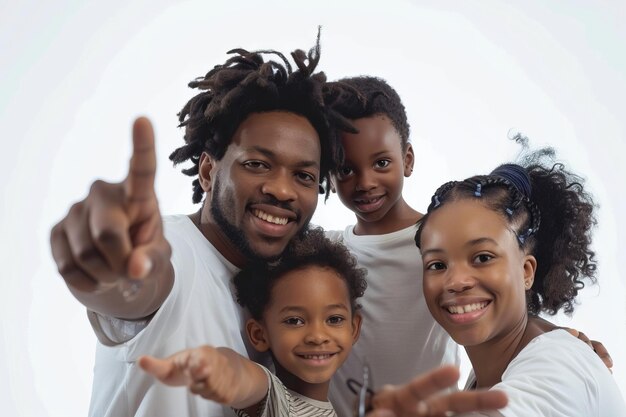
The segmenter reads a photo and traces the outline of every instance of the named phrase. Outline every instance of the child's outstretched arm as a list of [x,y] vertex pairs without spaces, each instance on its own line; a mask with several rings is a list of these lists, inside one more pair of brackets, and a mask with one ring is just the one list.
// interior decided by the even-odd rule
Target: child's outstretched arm
[[202,346],[197,348],[180,351],[164,359],[160,359],[150,356],[139,357],[138,364],[144,371],[154,376],[166,385],[175,386],[188,386],[191,392],[210,400],[225,404],[237,409],[245,409],[256,405],[262,402],[267,394],[269,388],[267,376],[263,370],[258,365],[228,348],[220,347]]

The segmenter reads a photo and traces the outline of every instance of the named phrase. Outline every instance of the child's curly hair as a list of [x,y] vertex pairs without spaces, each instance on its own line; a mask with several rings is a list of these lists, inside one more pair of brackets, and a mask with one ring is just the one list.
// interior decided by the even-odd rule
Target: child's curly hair
[[366,274],[365,269],[357,267],[356,260],[342,243],[329,240],[321,228],[315,227],[307,230],[300,236],[292,241],[282,256],[277,262],[269,263],[260,261],[249,264],[234,277],[234,283],[236,290],[238,303],[248,309],[254,319],[261,320],[265,309],[271,301],[271,292],[275,283],[288,272],[314,266],[329,268],[335,271],[346,283],[349,293],[351,305],[353,312],[360,307],[356,300],[363,295],[367,285],[365,278]]

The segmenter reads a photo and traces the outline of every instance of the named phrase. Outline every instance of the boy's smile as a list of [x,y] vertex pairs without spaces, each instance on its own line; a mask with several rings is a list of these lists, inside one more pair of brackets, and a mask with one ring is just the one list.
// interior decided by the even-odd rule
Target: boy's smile
[[403,228],[406,218],[412,218],[410,223],[414,223],[415,214],[402,198],[403,178],[410,175],[413,164],[413,151],[411,145],[407,145],[406,152],[402,148],[402,140],[391,122],[385,115],[376,115],[351,121],[360,132],[356,134],[342,133],[342,142],[345,154],[345,163],[332,178],[341,202],[357,215],[356,234],[380,234],[389,233]]
[[343,364],[359,334],[360,328],[360,316],[352,313],[349,292],[345,280],[332,269],[315,265],[287,272],[276,281],[271,291],[270,303],[264,312],[262,322],[253,322],[250,339],[258,350],[271,350],[276,367],[276,374],[288,388],[308,397],[322,401],[327,401],[328,385],[333,374]]

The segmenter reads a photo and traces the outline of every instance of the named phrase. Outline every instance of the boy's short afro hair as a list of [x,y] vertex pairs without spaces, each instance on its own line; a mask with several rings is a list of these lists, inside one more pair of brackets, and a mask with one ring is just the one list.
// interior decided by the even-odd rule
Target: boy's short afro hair
[[328,90],[326,101],[332,108],[346,118],[352,120],[369,117],[379,114],[384,115],[390,119],[392,124],[400,136],[403,151],[405,150],[409,140],[410,128],[407,118],[406,111],[399,95],[384,79],[370,76],[359,76],[341,79],[335,83],[342,87],[334,90]]
[[292,241],[280,259],[272,263],[257,261],[249,264],[234,277],[234,283],[236,290],[238,303],[248,309],[254,319],[262,320],[263,312],[271,302],[271,292],[275,283],[288,272],[314,266],[332,269],[345,281],[349,292],[351,306],[353,311],[361,307],[355,300],[363,295],[367,285],[365,278],[366,274],[365,269],[357,267],[356,260],[342,243],[328,239],[320,227],[311,227]]

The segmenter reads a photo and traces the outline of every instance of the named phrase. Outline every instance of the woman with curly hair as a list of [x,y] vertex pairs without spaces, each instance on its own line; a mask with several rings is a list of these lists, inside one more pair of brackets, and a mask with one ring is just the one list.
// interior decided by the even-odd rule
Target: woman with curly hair
[[556,326],[551,327],[538,317],[539,313],[555,314],[561,309],[571,315],[576,297],[587,281],[595,284],[596,263],[591,246],[592,229],[595,224],[593,200],[583,187],[583,180],[570,172],[561,164],[545,163],[545,151],[532,154],[524,165],[503,164],[489,174],[446,183],[437,190],[416,234],[416,243],[421,250],[424,268],[424,295],[431,314],[456,342],[464,346],[474,369],[465,389],[496,389],[506,392],[509,401],[506,407],[492,414],[505,417],[537,415],[564,416],[624,416],[626,406],[608,369],[586,344]]

